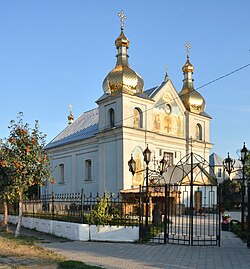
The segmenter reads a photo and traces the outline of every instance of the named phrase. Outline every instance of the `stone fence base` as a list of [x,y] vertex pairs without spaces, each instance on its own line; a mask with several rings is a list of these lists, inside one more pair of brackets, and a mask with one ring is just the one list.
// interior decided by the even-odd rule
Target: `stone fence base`
[[[87,241],[99,241],[122,242],[134,242],[139,240],[139,227],[109,226],[99,226],[66,222],[57,221],[26,217],[22,217],[22,226],[26,228],[33,229],[46,233],[51,234],[62,237],[72,240]],[[17,224],[19,217],[10,215],[8,221],[13,224]],[[0,214],[0,220],[3,220],[3,215]]]

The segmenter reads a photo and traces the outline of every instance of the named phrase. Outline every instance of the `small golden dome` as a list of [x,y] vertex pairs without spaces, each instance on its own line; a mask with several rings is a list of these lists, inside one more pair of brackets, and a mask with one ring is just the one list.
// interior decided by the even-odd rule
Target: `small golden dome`
[[71,113],[68,117],[69,122],[70,121],[73,120],[74,122],[74,117]]
[[115,44],[117,48],[122,46],[127,47],[129,47],[130,43],[129,39],[125,36],[123,30],[121,30],[121,32],[118,38],[116,39]]
[[186,62],[184,66],[182,68],[183,73],[193,72],[192,73],[194,72],[194,68],[192,64],[190,63],[189,58],[190,57],[188,57]]
[[73,123],[74,121],[74,117],[72,113],[72,105],[71,103],[69,107],[70,109],[70,113],[68,117],[68,123],[69,125]]

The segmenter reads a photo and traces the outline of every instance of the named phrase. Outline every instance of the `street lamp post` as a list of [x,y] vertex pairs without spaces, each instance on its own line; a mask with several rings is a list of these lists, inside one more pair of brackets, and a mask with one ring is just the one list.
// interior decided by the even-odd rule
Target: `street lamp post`
[[[248,210],[247,225],[247,247],[250,248],[250,178],[247,178],[247,195],[248,199],[247,206]],[[245,195],[245,165],[249,151],[246,147],[244,142],[243,148],[241,150],[241,159],[243,167],[242,173],[243,181],[243,190]]]
[[[151,152],[148,147],[148,144],[147,147],[143,152],[144,161],[146,164],[146,170],[145,168],[146,174],[146,178],[145,176],[146,182],[146,203],[145,226],[148,226],[149,214],[149,165],[151,158]],[[140,171],[136,171],[136,163],[134,159],[133,160],[133,156],[131,153],[131,159],[128,161],[129,171],[132,173],[133,177],[136,172],[142,172]],[[159,175],[160,173],[161,177],[166,170],[167,166],[168,163],[164,156],[160,162],[160,168]]]
[[228,152],[228,156],[223,162],[224,167],[227,172],[229,176],[229,181],[230,179],[230,175],[231,173],[234,169],[235,160],[231,158],[230,157],[229,153]]
[[250,179],[248,178],[247,186],[248,190],[247,192],[248,196],[248,211],[247,226],[247,247],[250,248]]
[[[240,151],[241,157],[240,155],[240,160],[242,163],[242,175],[241,192],[242,196],[241,209],[241,231],[244,231],[244,222],[245,204],[245,163],[248,151],[244,143],[243,147]],[[223,162],[223,166],[224,164],[225,169],[229,175],[229,179],[230,179],[230,175],[231,173],[234,169],[235,160],[231,159],[228,152],[228,156]]]
[[244,220],[245,208],[245,163],[248,151],[245,145],[245,141],[243,147],[240,152],[241,153],[241,157],[240,159],[242,163],[242,204],[241,221],[241,229],[243,232],[245,228],[244,225],[245,218]]
[[[241,230],[244,231],[245,229],[244,224],[245,218],[244,220],[245,208],[245,164],[249,151],[246,147],[244,141],[243,147],[240,151],[240,160],[242,163],[242,182],[241,186],[242,190],[242,198],[241,217]],[[247,182],[247,195],[248,199],[247,206],[248,210],[247,225],[247,247],[250,248],[250,180],[248,177]],[[230,173],[234,170],[233,166],[235,162],[235,160],[231,159],[228,152],[228,156],[223,162],[223,164],[230,177]]]
[[148,167],[150,160],[151,156],[151,152],[148,148],[148,144],[147,147],[144,151],[143,153],[145,164],[146,162],[146,218],[145,225],[148,226],[149,209],[149,194],[148,190],[149,184],[149,167]]

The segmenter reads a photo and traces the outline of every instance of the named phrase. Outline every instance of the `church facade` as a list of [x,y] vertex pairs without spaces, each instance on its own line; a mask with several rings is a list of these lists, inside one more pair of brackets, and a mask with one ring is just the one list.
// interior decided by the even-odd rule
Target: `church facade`
[[[75,121],[71,109],[68,119],[68,126],[47,145],[45,149],[50,157],[55,180],[54,184],[48,183],[42,190],[42,194],[51,193],[52,189],[56,193],[70,193],[79,192],[83,188],[85,193],[117,193],[123,190],[128,190],[144,184],[144,173],[145,165],[143,159],[143,152],[147,146],[151,150],[153,161],[148,165],[153,166],[164,157],[170,166],[177,164],[179,160],[192,151],[208,161],[212,145],[210,141],[210,124],[211,118],[205,111],[205,100],[195,89],[193,83],[193,76],[194,68],[190,61],[188,48],[187,59],[182,69],[184,77],[182,90],[178,93],[167,73],[161,84],[151,89],[145,90],[143,78],[131,68],[128,62],[128,50],[130,42],[124,33],[124,14],[120,12],[121,22],[121,32],[115,42],[117,50],[117,60],[115,68],[109,72],[103,82],[103,93],[97,101],[97,108],[83,113]],[[133,177],[129,171],[128,164],[131,154],[136,163],[136,172]]]

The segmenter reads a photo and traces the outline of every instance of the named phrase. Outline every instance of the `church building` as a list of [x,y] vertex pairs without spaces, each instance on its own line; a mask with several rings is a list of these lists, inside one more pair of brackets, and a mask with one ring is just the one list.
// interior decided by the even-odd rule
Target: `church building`
[[[51,159],[51,163],[55,180],[54,184],[48,183],[42,190],[42,194],[51,193],[52,189],[56,193],[71,193],[80,192],[83,188],[85,193],[117,193],[121,191],[132,189],[144,184],[144,174],[145,164],[143,160],[143,152],[147,146],[151,151],[153,160],[150,165],[154,165],[164,157],[170,166],[177,164],[179,160],[192,151],[208,161],[212,145],[210,141],[210,122],[211,118],[205,111],[205,99],[194,89],[193,78],[194,67],[191,63],[189,52],[190,47],[187,43],[187,59],[182,69],[184,77],[181,91],[176,90],[167,73],[163,81],[156,87],[149,89],[144,89],[144,80],[137,72],[130,67],[128,60],[128,51],[130,43],[124,32],[124,22],[126,18],[123,12],[119,13],[121,21],[120,34],[115,41],[117,52],[117,59],[116,66],[107,75],[103,82],[103,92],[100,91],[100,97],[96,102],[97,108],[84,112],[74,120],[71,107],[68,119],[68,126],[53,139],[45,148]],[[137,166],[134,176],[129,171],[128,163],[132,154]]]

